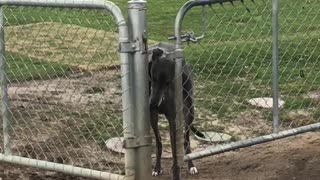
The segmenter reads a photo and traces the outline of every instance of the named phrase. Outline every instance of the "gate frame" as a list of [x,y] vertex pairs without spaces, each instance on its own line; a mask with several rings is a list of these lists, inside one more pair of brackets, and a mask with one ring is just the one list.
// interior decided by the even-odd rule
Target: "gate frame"
[[[79,176],[99,179],[118,180],[130,180],[139,179],[139,177],[146,177],[151,180],[151,149],[151,141],[150,136],[148,111],[144,112],[142,108],[148,107],[148,90],[146,82],[140,83],[140,87],[145,85],[145,91],[136,90],[139,86],[133,83],[134,78],[147,78],[147,70],[143,74],[138,68],[142,69],[147,67],[144,61],[139,60],[145,56],[145,61],[147,56],[143,48],[147,49],[147,44],[146,15],[145,11],[146,1],[140,0],[135,0],[129,1],[129,23],[131,18],[135,18],[139,23],[130,23],[130,33],[121,9],[113,3],[109,1],[87,0],[76,1],[72,0],[0,0],[0,76],[2,115],[4,139],[4,154],[0,154],[0,161],[36,168]],[[122,97],[123,119],[123,125],[125,156],[125,176],[111,173],[68,165],[11,155],[9,127],[10,127],[9,106],[7,90],[7,79],[6,72],[7,68],[5,56],[4,27],[4,16],[2,6],[44,7],[57,8],[98,9],[105,9],[115,18],[115,22],[118,28],[119,38],[119,50],[121,62],[121,75]],[[143,100],[135,99],[135,96],[140,97],[147,96]],[[134,160],[139,156],[145,160],[143,161]],[[140,33],[142,27],[144,33]],[[137,41],[140,37],[141,41]]]
[[[279,56],[278,37],[279,29],[278,22],[279,0],[272,0],[272,83],[273,105],[272,111],[273,115],[273,125],[272,123],[273,133],[269,134],[270,135],[261,136],[240,141],[216,146],[211,146],[203,150],[193,152],[184,156],[183,159],[179,159],[180,162],[185,161],[198,159],[213,155],[222,153],[233,150],[250,146],[280,139],[316,130],[320,129],[320,123],[316,123],[308,125],[279,132],[279,108],[278,104],[279,90],[279,77],[278,72]],[[183,20],[188,11],[194,7],[207,5],[220,4],[228,2],[239,2],[243,3],[243,0],[188,0],[180,9],[176,16],[175,25],[176,49],[177,52],[182,53],[183,51],[182,46],[181,32]],[[177,109],[182,109],[182,93],[182,83],[175,84],[177,96],[176,97],[177,105]],[[176,62],[176,77],[179,83],[183,81],[179,79],[179,75],[181,79],[182,70],[181,57],[179,56]],[[177,124],[183,124],[184,122],[182,114],[182,110],[181,112],[177,112],[179,118],[176,118]],[[177,141],[177,145],[182,141],[181,137],[183,137],[183,130],[180,129],[176,131],[178,132],[176,137],[181,139]],[[178,151],[178,155],[184,152],[180,145]]]

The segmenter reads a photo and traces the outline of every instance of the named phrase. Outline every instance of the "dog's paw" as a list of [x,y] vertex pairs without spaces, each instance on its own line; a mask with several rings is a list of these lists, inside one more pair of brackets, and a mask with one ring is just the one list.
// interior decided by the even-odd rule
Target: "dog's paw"
[[194,175],[198,173],[198,171],[196,167],[192,167],[189,169],[189,173],[192,175]]
[[152,175],[153,176],[158,176],[162,174],[162,171],[160,169],[159,171],[153,170]]

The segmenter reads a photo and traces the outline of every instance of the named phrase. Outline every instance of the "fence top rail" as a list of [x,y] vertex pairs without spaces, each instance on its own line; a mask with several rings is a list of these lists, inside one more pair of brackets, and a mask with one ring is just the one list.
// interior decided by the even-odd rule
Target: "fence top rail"
[[119,7],[112,2],[108,1],[100,0],[0,0],[0,6],[5,6],[3,5],[12,6],[22,6],[27,7],[25,6],[37,7],[41,7],[62,8],[70,8],[89,9],[106,9],[112,13],[115,18],[116,22],[118,26],[125,25],[125,20],[122,12]]

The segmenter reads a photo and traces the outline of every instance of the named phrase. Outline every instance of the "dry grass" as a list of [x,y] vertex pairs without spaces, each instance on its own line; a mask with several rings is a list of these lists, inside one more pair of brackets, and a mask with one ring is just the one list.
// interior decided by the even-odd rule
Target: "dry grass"
[[45,22],[43,23],[39,23],[17,26],[5,27],[6,34],[5,38],[6,42],[6,50],[15,53],[25,56],[39,59],[51,62],[56,62],[76,67],[87,70],[94,70],[107,68],[120,64],[118,49],[119,44],[118,39],[119,35],[115,32],[116,30],[109,29],[109,31],[99,30],[91,28],[87,28],[75,25],[52,22]]

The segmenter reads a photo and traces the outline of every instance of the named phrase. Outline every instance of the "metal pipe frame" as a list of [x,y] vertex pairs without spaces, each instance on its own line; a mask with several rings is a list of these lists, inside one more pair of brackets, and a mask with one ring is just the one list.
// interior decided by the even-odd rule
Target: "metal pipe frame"
[[278,21],[279,1],[277,0],[273,0],[272,5],[272,12],[273,10],[272,17],[272,44],[272,49],[273,47],[272,54],[272,60],[273,58],[272,65],[272,86],[273,102],[273,106],[272,110],[273,114],[273,133],[277,133],[279,130],[279,103],[279,74],[278,69],[279,61],[279,57],[278,36],[279,30]]
[[[176,116],[177,138],[177,154],[179,165],[180,167],[182,165],[184,154],[184,136],[183,132],[184,126],[183,103],[182,90],[182,79],[183,57],[178,57],[180,58],[176,58],[175,69],[175,88]],[[175,22],[175,26],[174,28],[176,40],[176,51],[181,53],[181,55],[183,51],[182,46],[181,32],[182,24],[183,20],[187,12],[192,8],[198,6],[202,6],[233,1],[236,1],[234,0],[193,0],[185,3],[180,9],[176,17]]]
[[139,45],[131,45],[136,51],[132,54],[133,58],[132,63],[132,80],[134,83],[132,84],[133,92],[133,99],[134,113],[133,117],[134,129],[134,135],[131,140],[137,146],[132,147],[135,151],[135,161],[130,163],[134,166],[135,172],[134,176],[135,180],[140,180],[144,179],[148,180],[151,179],[152,166],[151,163],[151,147],[150,122],[149,99],[149,92],[148,59],[147,32],[147,14],[146,9],[147,2],[144,0],[132,0],[128,2],[128,18],[129,38],[130,42],[134,42]]
[[[279,132],[279,112],[278,99],[279,95],[278,78],[278,65],[279,61],[278,42],[278,18],[279,0],[273,0],[273,63],[272,67],[273,75],[272,73],[273,86],[272,90],[273,94],[273,134],[271,134],[254,138],[251,139],[218,146],[195,152],[185,155],[183,160],[185,161],[198,159],[212,155],[218,154],[229,151],[250,146],[280,139],[288,137],[315,130],[320,129],[320,123],[314,124]],[[178,13],[176,17],[175,24],[176,48],[177,51],[182,51],[181,30],[183,19],[187,12],[192,8],[198,6],[210,5],[219,3],[223,3],[232,1],[239,1],[237,0],[190,0],[182,6]],[[179,58],[177,62],[176,73],[176,78],[181,75],[181,61]],[[180,83],[176,84],[177,89],[181,89]],[[176,97],[179,104],[177,105],[182,105],[180,102],[180,97]],[[176,120],[182,122],[183,122],[182,117]],[[180,91],[176,94],[180,96]],[[180,107],[176,109],[182,109]]]
[[218,154],[237,149],[251,146],[268,142],[285,138],[303,133],[320,129],[320,123],[316,123],[316,124],[309,125],[280,132],[254,138],[237,142],[229,143],[231,144],[220,145],[195,152],[188,154],[184,157],[184,161],[198,159],[213,155]]
[[0,90],[1,96],[1,110],[2,116],[3,132],[4,140],[3,138],[4,154],[6,155],[10,155],[11,153],[10,136],[9,129],[10,131],[9,111],[9,105],[8,94],[7,90],[8,82],[6,74],[7,69],[7,65],[5,57],[5,52],[4,31],[4,17],[3,10],[0,6],[0,80],[1,86],[0,84],[1,92]]
[[[99,171],[78,167],[39,160],[10,155],[10,137],[8,133],[9,123],[8,110],[9,112],[8,106],[6,70],[6,64],[4,56],[4,40],[3,15],[1,9],[0,20],[0,67],[1,89],[3,124],[5,143],[5,154],[0,154],[0,161],[38,168],[46,170],[60,172],[78,176],[88,177],[100,179],[117,180],[131,179],[130,177]],[[90,0],[75,1],[71,0],[0,0],[0,6],[9,6],[40,7],[63,8],[93,9],[106,9],[114,16],[115,22],[118,26],[119,34],[119,42],[128,42],[128,29],[125,20],[121,11],[114,3],[108,1]],[[121,63],[121,69],[122,97],[123,113],[124,135],[126,137],[132,136],[132,130],[129,125],[126,129],[125,125],[131,124],[132,120],[132,104],[130,86],[131,88],[130,81],[129,53],[124,52],[120,53]],[[131,150],[126,150],[126,158],[134,156]],[[133,168],[127,166],[127,162],[126,160],[126,172],[130,172],[134,174],[133,172],[127,170],[127,168]]]
[[0,161],[11,163],[12,163],[25,166],[38,168],[46,170],[64,173],[79,176],[98,179],[111,180],[125,180],[126,178],[127,177],[123,176],[106,172],[105,172],[89,169],[84,168],[76,167],[69,165],[60,164],[46,161],[27,158],[23,157],[8,155],[0,154]]

